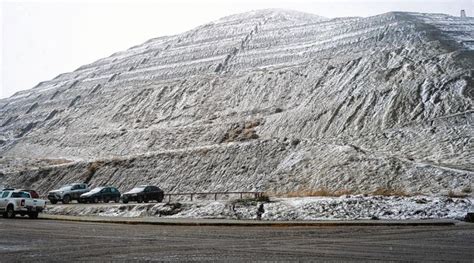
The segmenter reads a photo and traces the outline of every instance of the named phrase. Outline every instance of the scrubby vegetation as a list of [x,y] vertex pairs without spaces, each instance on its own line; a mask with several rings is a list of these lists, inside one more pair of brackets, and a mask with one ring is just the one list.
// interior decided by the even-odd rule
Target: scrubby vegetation
[[405,190],[399,189],[390,188],[378,187],[373,193],[372,191],[372,195],[385,196],[402,196],[406,197],[411,196],[404,191]]
[[320,189],[312,190],[302,190],[291,192],[289,192],[285,194],[282,195],[285,197],[299,197],[318,196],[322,196],[335,197],[339,196],[352,194],[352,191],[345,189],[344,189],[333,191],[326,188],[318,188]]
[[254,206],[260,203],[269,203],[270,201],[270,199],[268,195],[264,194],[254,198],[245,198],[233,200],[231,203],[245,206]]

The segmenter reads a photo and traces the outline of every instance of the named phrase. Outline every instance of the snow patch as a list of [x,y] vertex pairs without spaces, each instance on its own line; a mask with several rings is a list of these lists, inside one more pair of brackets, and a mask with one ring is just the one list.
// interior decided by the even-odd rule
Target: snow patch
[[[378,219],[400,220],[409,219],[462,219],[467,212],[474,211],[474,198],[427,197],[426,196],[404,197],[360,196],[324,197],[279,198],[263,204],[265,211],[262,217],[263,220],[355,220]],[[255,219],[257,210],[260,203],[254,202],[222,201],[200,201],[178,204],[166,204],[162,203],[154,204],[118,204],[106,206],[63,205],[49,206],[44,213],[62,215],[91,216],[122,217],[159,217],[178,218]]]

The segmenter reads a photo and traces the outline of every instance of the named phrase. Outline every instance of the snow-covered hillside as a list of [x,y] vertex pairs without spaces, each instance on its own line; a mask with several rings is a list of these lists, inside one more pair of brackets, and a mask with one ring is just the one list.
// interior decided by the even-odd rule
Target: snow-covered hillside
[[0,101],[0,183],[46,190],[74,181],[84,181],[94,186],[112,184],[124,190],[138,183],[157,183],[168,192],[261,190],[271,194],[324,189],[357,193],[370,193],[378,188],[394,189],[409,193],[446,194],[450,191],[468,193],[473,190],[474,162],[474,130],[473,119],[474,19],[443,15],[394,12],[366,18],[351,17],[330,19],[310,14],[284,10],[262,10],[226,17],[175,36],[159,37],[40,83],[34,88]]

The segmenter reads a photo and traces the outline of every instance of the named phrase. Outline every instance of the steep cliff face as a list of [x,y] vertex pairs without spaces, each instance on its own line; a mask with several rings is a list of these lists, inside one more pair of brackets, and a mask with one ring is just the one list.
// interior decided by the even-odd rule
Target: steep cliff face
[[470,191],[474,174],[474,130],[473,125],[474,73],[474,19],[434,14],[392,13],[366,18],[346,18],[328,19],[309,14],[282,10],[264,10],[230,16],[175,36],[156,38],[40,84],[33,88],[0,101],[0,156],[0,183],[48,189],[69,181],[86,181],[94,185],[114,184],[123,189],[142,182],[158,183],[168,191],[211,190],[262,190],[280,193],[325,188],[367,193],[379,187],[403,190],[409,192],[435,193],[451,191]]

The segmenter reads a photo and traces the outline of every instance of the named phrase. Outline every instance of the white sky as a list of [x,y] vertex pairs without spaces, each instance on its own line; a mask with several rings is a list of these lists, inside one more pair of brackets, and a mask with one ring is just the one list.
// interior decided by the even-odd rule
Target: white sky
[[351,16],[368,16],[391,11],[408,11],[452,14],[458,16],[461,9],[465,9],[469,17],[474,14],[474,0],[295,0],[200,0],[157,1],[137,0],[107,1],[102,0],[70,1],[8,1],[0,0],[0,44],[2,52],[0,54],[0,98],[8,97],[17,91],[31,88],[41,81],[52,79],[60,73],[72,71],[80,66],[110,55],[117,51],[124,50],[158,36],[177,34],[200,25],[227,15],[263,8],[282,8],[302,11],[328,17]]

